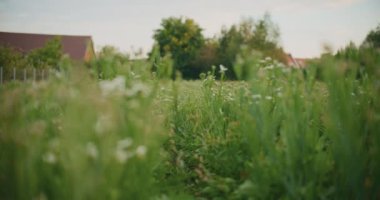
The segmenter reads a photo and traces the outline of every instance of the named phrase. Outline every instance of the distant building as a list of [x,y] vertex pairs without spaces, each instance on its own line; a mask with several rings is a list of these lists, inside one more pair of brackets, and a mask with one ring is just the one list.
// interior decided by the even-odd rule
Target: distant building
[[308,59],[300,58],[294,58],[291,54],[287,54],[287,64],[289,67],[298,68],[305,68],[307,63]]
[[41,48],[50,40],[57,36],[61,38],[63,55],[64,54],[68,55],[71,59],[81,61],[88,61],[95,56],[93,45],[93,42],[91,36],[76,36],[60,35],[38,34],[22,33],[0,32],[0,46],[8,46],[14,48],[14,49],[23,53],[27,53],[34,49]]

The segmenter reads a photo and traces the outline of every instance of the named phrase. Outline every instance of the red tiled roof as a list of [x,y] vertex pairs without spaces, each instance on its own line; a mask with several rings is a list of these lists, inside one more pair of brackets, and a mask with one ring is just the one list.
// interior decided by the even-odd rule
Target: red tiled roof
[[308,59],[302,58],[295,58],[290,54],[288,54],[287,57],[287,62],[288,66],[299,68],[302,68],[306,67],[306,66]]
[[24,33],[20,33],[0,32],[0,46],[9,46],[14,48],[22,52],[28,52],[34,49],[43,47],[47,41],[52,39],[57,36],[61,36],[62,47],[63,53],[69,55],[72,59],[81,60],[85,58],[88,43],[93,41],[92,40],[91,36],[77,36],[59,35],[37,34]]

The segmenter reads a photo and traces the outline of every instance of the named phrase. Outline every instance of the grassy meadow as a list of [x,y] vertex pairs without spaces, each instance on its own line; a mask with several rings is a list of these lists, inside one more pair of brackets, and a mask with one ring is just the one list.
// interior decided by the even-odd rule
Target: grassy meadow
[[288,68],[266,57],[258,62],[244,63],[252,69],[246,81],[232,81],[224,80],[225,67],[216,67],[196,81],[162,79],[155,73],[151,73],[149,64],[143,61],[127,62],[123,64],[110,62],[114,69],[108,79],[98,80],[95,70],[80,66],[70,66],[65,70],[50,76],[49,80],[30,82],[11,81],[0,86],[0,199],[235,199],[380,199],[380,90],[379,79],[364,73],[357,79],[358,70],[344,70],[341,63],[328,59],[315,65],[326,66],[322,72],[312,64],[304,70]]

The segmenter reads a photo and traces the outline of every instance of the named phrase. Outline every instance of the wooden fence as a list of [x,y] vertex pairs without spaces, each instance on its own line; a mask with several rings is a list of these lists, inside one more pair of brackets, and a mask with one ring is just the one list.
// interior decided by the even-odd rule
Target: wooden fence
[[30,81],[36,82],[34,81],[44,80],[48,79],[52,72],[52,70],[48,69],[27,68],[19,69],[21,68],[8,68],[0,67],[0,84],[3,84],[7,82],[14,81],[21,81],[25,82]]

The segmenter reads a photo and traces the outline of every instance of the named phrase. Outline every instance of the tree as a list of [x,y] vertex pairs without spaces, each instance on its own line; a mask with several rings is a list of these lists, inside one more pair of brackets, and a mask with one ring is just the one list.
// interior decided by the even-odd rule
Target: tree
[[201,49],[199,50],[198,54],[191,64],[192,68],[192,77],[197,78],[199,78],[200,73],[207,73],[207,72],[212,70],[212,65],[217,65],[219,61],[218,62],[217,51],[219,46],[218,41],[214,38],[211,39],[207,39],[206,38],[205,43]]
[[231,78],[236,78],[236,76],[233,72],[232,68],[236,61],[238,55],[245,53],[242,51],[249,52],[256,51],[261,53],[265,56],[272,57],[272,58],[284,63],[286,62],[286,55],[282,48],[279,45],[279,40],[280,34],[279,29],[276,24],[272,22],[269,14],[265,14],[262,18],[256,21],[251,18],[245,19],[236,25],[232,25],[229,29],[223,28],[219,40],[218,59],[220,63],[229,68],[227,75]]
[[375,48],[380,48],[380,23],[375,29],[370,31],[367,35],[363,43],[363,46],[367,46]]
[[120,52],[117,48],[108,45],[103,47],[102,48],[97,54],[96,58],[92,60],[91,64],[90,64],[94,71],[94,72],[98,79],[111,79],[113,78],[118,74],[118,70],[128,63],[129,59],[129,57]]
[[26,64],[27,66],[27,61],[23,55],[18,51],[11,47],[5,46],[0,46],[0,67],[2,70],[2,75],[4,80],[13,76],[13,70],[16,69],[20,69],[25,68]]
[[[353,71],[353,70],[357,72],[357,78],[361,78],[364,74],[375,77],[380,77],[380,70],[379,66],[380,62],[380,24],[377,27],[369,32],[366,37],[362,44],[358,47],[352,42],[351,42],[343,48],[339,50],[334,56],[336,61],[344,62],[344,64],[341,70],[347,72]],[[326,59],[323,56],[322,59]]]
[[204,46],[204,38],[202,34],[202,29],[192,19],[188,19],[171,17],[162,20],[161,28],[156,30],[153,37],[159,47],[160,55],[164,57],[170,53],[174,63],[174,69],[172,75],[173,78],[176,70],[180,71],[185,78],[189,78],[189,74],[188,74],[192,67],[191,64],[198,54],[200,49]]
[[149,56],[150,58],[149,60],[152,65],[152,69],[151,70],[155,72],[157,77],[161,79],[164,79],[171,78],[173,73],[173,62],[170,54],[168,54],[163,57],[160,54],[159,50],[159,46],[156,44],[155,44]]
[[15,50],[14,48],[5,46],[0,46],[0,67],[11,68],[15,67],[18,68],[24,67],[26,65],[26,61],[23,56],[20,52]]
[[30,52],[27,56],[27,57],[29,64],[37,68],[41,68],[50,67],[57,68],[63,54],[62,51],[62,47],[61,38],[59,37],[54,37],[54,38],[46,42],[46,44],[41,48],[36,49]]

